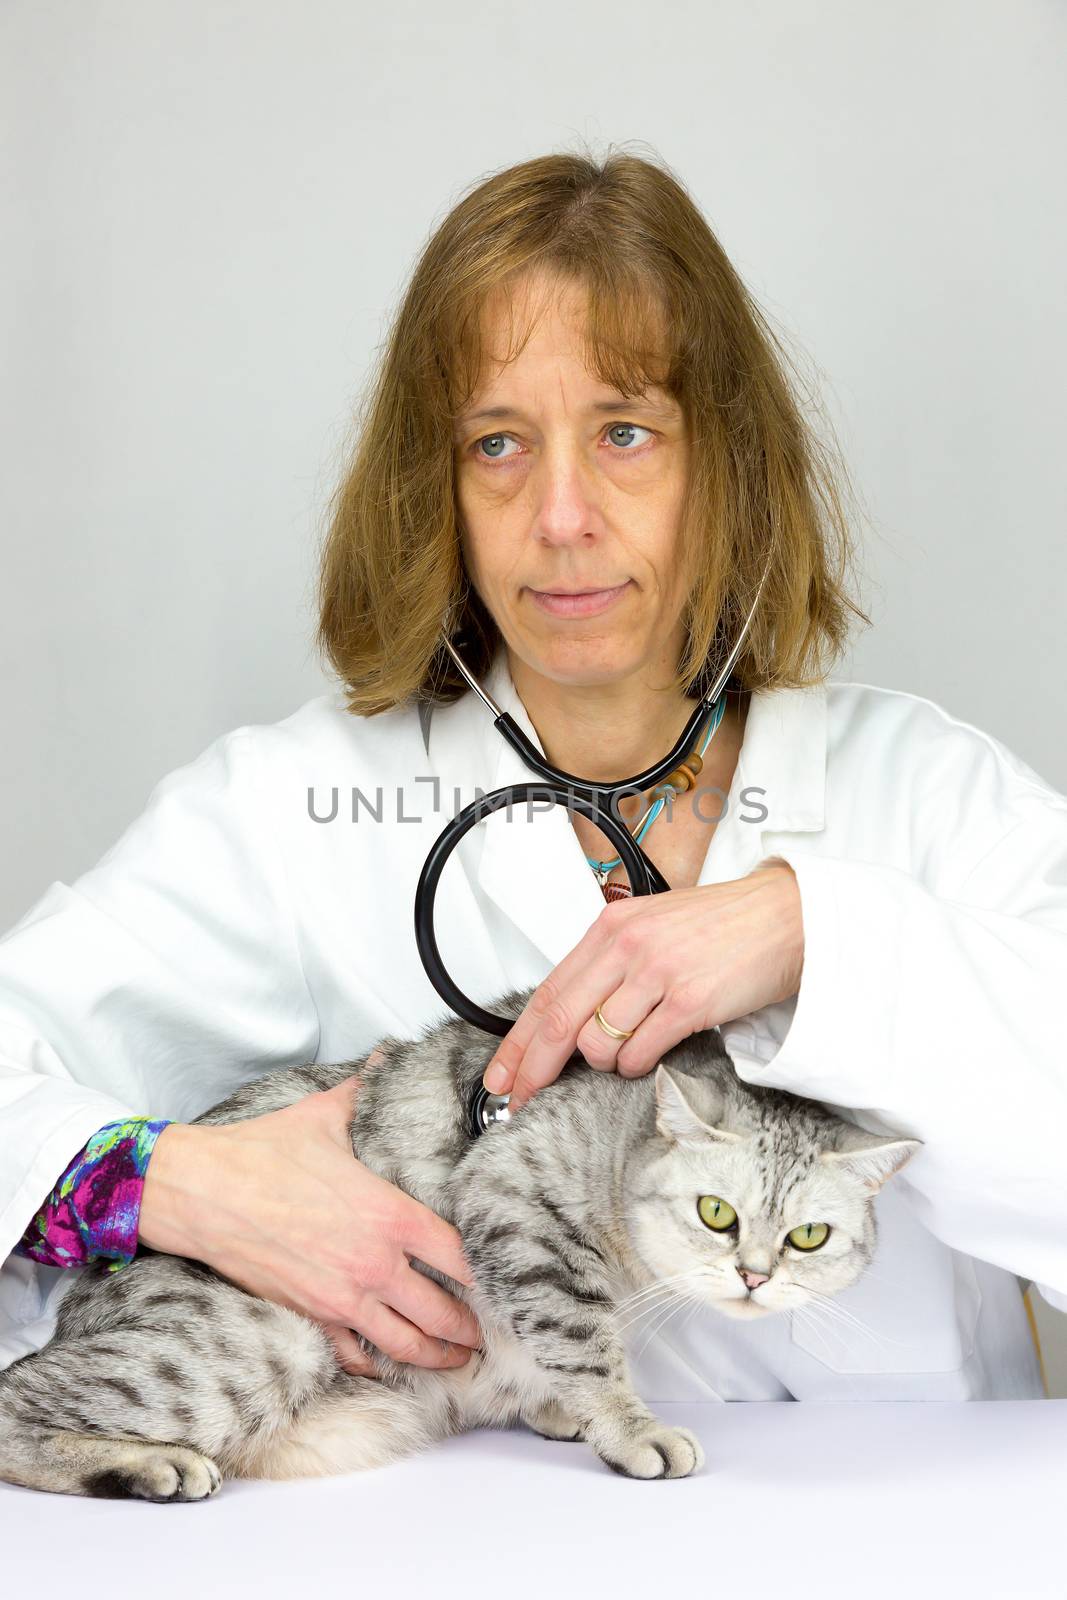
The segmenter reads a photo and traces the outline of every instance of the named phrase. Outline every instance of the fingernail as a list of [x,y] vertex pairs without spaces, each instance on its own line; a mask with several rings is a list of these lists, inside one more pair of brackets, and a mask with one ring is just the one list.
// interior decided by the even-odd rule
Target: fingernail
[[486,1088],[492,1093],[502,1092],[507,1083],[508,1078],[507,1069],[502,1065],[496,1062],[486,1071],[483,1081]]

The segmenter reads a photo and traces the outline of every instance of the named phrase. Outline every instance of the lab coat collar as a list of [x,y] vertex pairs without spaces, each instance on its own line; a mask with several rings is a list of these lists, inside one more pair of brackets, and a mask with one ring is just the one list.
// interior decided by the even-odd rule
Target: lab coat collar
[[[714,830],[699,882],[716,882],[743,875],[771,850],[763,848],[766,835],[820,830],[824,825],[827,719],[826,688],[754,691],[725,815]],[[470,832],[457,851],[470,878],[554,967],[574,948],[605,906],[604,898],[564,806],[547,807],[547,802],[530,809],[523,803],[494,815]],[[533,782],[537,779],[494,727],[492,715],[471,690],[449,707],[435,709],[430,728],[430,757],[446,785],[457,784],[461,805],[474,798],[476,784],[487,793],[505,785]],[[499,649],[483,685],[502,710],[507,712],[543,755],[544,749],[512,680],[503,648]]]

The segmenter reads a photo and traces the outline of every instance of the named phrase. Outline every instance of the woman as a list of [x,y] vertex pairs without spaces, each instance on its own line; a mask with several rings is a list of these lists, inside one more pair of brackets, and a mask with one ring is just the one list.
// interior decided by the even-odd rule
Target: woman
[[998,742],[917,696],[826,680],[848,634],[850,536],[833,476],[793,397],[773,338],[685,190],[664,170],[624,154],[597,163],[561,153],[504,170],[469,192],[430,238],[402,303],[324,549],[320,640],[343,685],[270,727],[240,727],[156,787],[145,812],[101,862],[70,887],[56,882],[0,946],[0,1043],[3,1053],[3,1354],[8,1360],[47,1339],[63,1266],[103,1253],[120,1269],[138,1242],[201,1259],[255,1291],[323,1320],[349,1370],[366,1370],[353,1328],[401,1361],[462,1364],[479,1335],[467,1310],[408,1264],[412,1254],[463,1280],[468,1272],[453,1228],[352,1160],[345,1129],[357,1082],[232,1128],[189,1127],[187,1120],[240,1083],[287,1062],[354,1058],[386,1033],[410,1035],[443,1011],[415,953],[411,905],[423,858],[449,815],[479,792],[529,778],[440,643],[444,614],[469,667],[557,767],[607,781],[646,769],[672,746],[767,580],[732,681],[664,813],[636,795],[622,809],[673,892],[633,900],[604,834],[582,816],[499,814],[466,837],[442,882],[436,912],[445,958],[459,985],[486,1005],[509,987],[540,985],[485,1075],[520,1108],[578,1048],[592,1069],[638,1075],[690,1032],[718,1024],[743,1077],[821,1099],[871,1131],[915,1135],[925,1146],[879,1200],[879,1259],[823,1326],[777,1317],[740,1328],[708,1313],[636,1343],[638,1387],[651,1398],[1021,1398],[1044,1393],[1021,1291],[1023,1277],[1067,1310],[1067,1198],[1061,1178],[1067,1078],[1054,1004],[1067,962],[1067,802]]

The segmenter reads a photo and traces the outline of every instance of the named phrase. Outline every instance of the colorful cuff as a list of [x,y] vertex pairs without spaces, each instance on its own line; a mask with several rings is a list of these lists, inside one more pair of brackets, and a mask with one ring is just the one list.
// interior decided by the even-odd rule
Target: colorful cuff
[[111,1272],[130,1262],[136,1252],[139,1214],[146,1169],[158,1134],[169,1124],[169,1119],[151,1121],[142,1117],[107,1124],[95,1133],[67,1167],[15,1248],[15,1253],[52,1267],[81,1266],[94,1259],[112,1258]]

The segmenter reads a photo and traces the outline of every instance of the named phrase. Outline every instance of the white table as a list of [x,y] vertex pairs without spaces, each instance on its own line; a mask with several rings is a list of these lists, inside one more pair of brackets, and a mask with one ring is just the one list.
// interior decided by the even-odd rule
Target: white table
[[7,1600],[64,1595],[71,1600],[196,1600],[328,1596],[440,1600],[576,1600],[580,1597],[719,1600],[796,1595],[872,1600],[979,1597],[983,1600],[1062,1600],[1067,1593],[1067,1400],[981,1403],[759,1403],[660,1405],[662,1417],[694,1428],[709,1454],[704,1471],[687,1481],[640,1483],[606,1470],[585,1446],[550,1443],[526,1432],[475,1432],[393,1467],[341,1478],[285,1483],[230,1482],[208,1503],[168,1506],[51,1496],[0,1485],[0,1588]]

